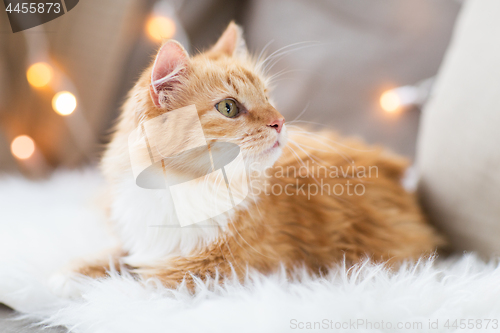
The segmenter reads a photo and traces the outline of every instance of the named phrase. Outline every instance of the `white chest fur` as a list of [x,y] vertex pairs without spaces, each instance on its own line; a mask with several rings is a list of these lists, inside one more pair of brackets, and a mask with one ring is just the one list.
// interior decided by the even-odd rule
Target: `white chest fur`
[[[132,177],[124,177],[123,181],[115,188],[111,212],[111,217],[114,222],[124,250],[129,251],[129,256],[125,259],[125,263],[136,266],[151,264],[160,261],[164,261],[172,256],[184,256],[192,254],[216,240],[232,216],[231,212],[215,217],[208,221],[182,227],[180,226],[175,214],[174,205],[169,190],[158,190],[144,189],[137,186]],[[210,211],[214,202],[214,198],[207,198],[197,191],[190,191],[189,198],[194,208],[203,211]]]

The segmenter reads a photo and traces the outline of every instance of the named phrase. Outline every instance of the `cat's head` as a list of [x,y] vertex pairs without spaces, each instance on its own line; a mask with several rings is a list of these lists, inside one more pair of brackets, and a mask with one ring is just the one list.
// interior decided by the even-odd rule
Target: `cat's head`
[[[195,104],[204,134],[208,143],[221,142],[230,142],[239,146],[248,165],[257,162],[262,167],[269,167],[278,159],[286,142],[286,134],[285,119],[270,102],[268,82],[261,72],[258,62],[248,54],[241,30],[236,24],[231,23],[214,46],[207,51],[191,57],[178,42],[171,40],[164,43],[159,50],[153,64],[145,74],[143,78],[149,86],[147,106],[138,117],[139,121],[146,121],[174,110]],[[186,128],[186,124],[179,124],[179,129]],[[187,131],[181,135],[190,136]],[[192,138],[186,137],[187,142]]]

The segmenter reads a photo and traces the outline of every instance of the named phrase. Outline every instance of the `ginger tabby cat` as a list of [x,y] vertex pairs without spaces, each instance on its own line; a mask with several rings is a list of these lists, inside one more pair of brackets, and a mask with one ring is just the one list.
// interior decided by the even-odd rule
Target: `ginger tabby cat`
[[[109,187],[110,218],[121,244],[120,248],[72,265],[66,272],[53,280],[54,289],[61,294],[72,295],[71,281],[79,274],[97,278],[106,276],[111,262],[143,278],[156,277],[167,287],[176,287],[184,279],[192,287],[192,275],[203,279],[216,276],[220,281],[233,273],[242,278],[248,269],[270,274],[282,265],[288,269],[304,266],[312,273],[324,272],[328,267],[345,259],[350,265],[369,255],[374,261],[392,263],[431,254],[443,241],[426,221],[414,195],[405,191],[400,182],[408,164],[405,160],[376,147],[369,147],[358,141],[342,139],[329,132],[313,133],[293,125],[287,126],[283,117],[269,100],[269,80],[263,73],[263,62],[248,55],[239,26],[231,23],[215,45],[206,52],[190,57],[179,43],[169,39],[160,49],[153,64],[144,72],[130,93],[115,132],[102,160],[102,169]],[[173,202],[166,190],[153,190],[138,187],[131,168],[129,134],[146,121],[190,105],[195,105],[208,145],[221,141],[234,143],[240,147],[249,176],[250,193],[245,200],[234,208],[212,218],[207,214],[207,223],[180,227],[172,218]],[[187,203],[201,214],[219,203],[192,189],[186,196]],[[193,179],[186,160],[186,169],[182,164],[170,169],[165,167],[166,177]],[[176,129],[182,131],[192,125],[181,119]],[[189,130],[181,135],[189,137]]]

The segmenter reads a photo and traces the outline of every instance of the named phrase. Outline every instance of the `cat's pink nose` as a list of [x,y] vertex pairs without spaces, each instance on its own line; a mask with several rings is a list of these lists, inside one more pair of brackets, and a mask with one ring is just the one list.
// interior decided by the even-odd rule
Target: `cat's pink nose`
[[277,119],[276,119],[269,124],[267,125],[270,127],[271,127],[275,128],[278,133],[280,133],[283,125],[285,121],[285,119],[283,118],[279,118]]

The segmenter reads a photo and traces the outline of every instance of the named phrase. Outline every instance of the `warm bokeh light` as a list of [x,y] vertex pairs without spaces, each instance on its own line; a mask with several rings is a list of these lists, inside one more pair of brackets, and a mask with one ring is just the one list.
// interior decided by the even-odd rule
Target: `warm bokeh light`
[[146,24],[146,30],[148,35],[152,40],[156,41],[160,41],[163,39],[168,39],[173,37],[175,33],[176,29],[175,22],[171,19],[166,17],[160,16],[154,16],[149,18]]
[[380,104],[383,110],[389,113],[392,113],[398,110],[401,106],[401,100],[397,93],[394,90],[390,90],[383,93],[380,98]]
[[52,106],[54,110],[59,114],[65,116],[71,114],[76,109],[77,103],[75,96],[71,93],[66,91],[62,91],[57,93],[52,100]]
[[52,67],[48,64],[43,62],[39,62],[30,66],[27,71],[27,79],[30,84],[35,87],[40,88],[46,86],[51,80],[53,76],[53,72]]
[[18,136],[12,141],[11,146],[11,151],[14,156],[19,159],[26,159],[32,156],[35,150],[35,145],[33,139],[26,135],[21,135],[19,136]]

